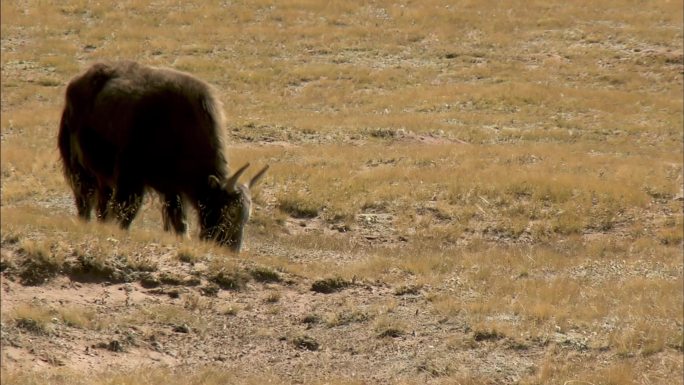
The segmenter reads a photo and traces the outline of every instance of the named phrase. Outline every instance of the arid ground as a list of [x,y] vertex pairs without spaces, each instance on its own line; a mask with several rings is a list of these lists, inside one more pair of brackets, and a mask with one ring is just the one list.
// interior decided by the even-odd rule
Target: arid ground
[[[684,365],[683,196],[683,6],[681,1],[387,1],[357,2],[281,1],[16,1],[2,1],[1,60],[1,364],[2,384],[575,384],[682,384]],[[249,175],[268,163],[270,171],[255,189],[255,208],[240,255],[198,240],[194,211],[189,240],[162,231],[159,199],[151,193],[128,233],[112,224],[79,222],[59,161],[56,139],[66,83],[95,61],[125,59],[187,71],[213,85],[224,105],[226,145],[231,170],[251,161]]]

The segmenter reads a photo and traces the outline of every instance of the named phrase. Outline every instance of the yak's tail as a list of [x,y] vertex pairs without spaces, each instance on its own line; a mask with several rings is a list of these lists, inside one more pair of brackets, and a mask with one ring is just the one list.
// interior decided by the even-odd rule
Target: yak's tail
[[72,126],[73,122],[70,116],[69,105],[67,104],[62,115],[58,137],[58,144],[62,167],[65,179],[73,192],[78,216],[86,220],[89,220],[96,194],[96,182],[94,177],[89,173],[85,169],[78,158],[77,152],[79,151],[78,146]]
[[61,118],[58,139],[58,144],[64,175],[75,192],[85,180],[91,179],[81,164],[78,154],[80,150],[77,138],[82,127],[83,116],[88,114],[97,95],[111,79],[117,76],[115,68],[105,63],[96,63],[83,74],[73,79],[67,87],[65,98],[65,105]]
[[58,144],[62,167],[63,172],[66,179],[73,189],[73,176],[76,170],[74,168],[73,157],[71,145],[71,138],[72,134],[70,128],[69,121],[69,106],[67,105],[63,110],[60,122],[60,126],[58,136]]
[[117,67],[104,63],[96,63],[81,75],[71,80],[66,91],[64,109],[62,113],[58,137],[58,146],[64,175],[67,182],[73,191],[79,217],[89,219],[93,204],[96,199],[97,181],[94,175],[88,171],[82,162],[80,137],[84,128],[83,123],[92,108],[92,104],[98,94],[112,78],[117,76]]

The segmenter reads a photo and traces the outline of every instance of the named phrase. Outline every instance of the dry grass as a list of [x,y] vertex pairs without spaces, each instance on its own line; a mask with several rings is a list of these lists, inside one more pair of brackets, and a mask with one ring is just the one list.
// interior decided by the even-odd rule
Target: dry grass
[[67,383],[76,385],[83,384],[113,385],[168,384],[207,385],[233,383],[248,384],[261,384],[265,381],[276,384],[282,383],[274,375],[264,374],[258,377],[241,374],[231,373],[215,368],[207,368],[199,369],[191,373],[180,373],[172,370],[161,368],[144,368],[131,373],[106,373],[96,376],[83,377],[82,373],[66,370],[56,370],[52,373],[29,374],[23,373],[7,373],[3,371],[2,382],[20,385],[27,385]]
[[41,335],[48,335],[53,331],[54,327],[52,322],[53,318],[53,311],[42,306],[28,304],[17,308],[12,316],[17,327],[24,329],[34,334]]
[[[264,307],[260,320],[292,317],[291,297],[313,295],[317,305],[302,310],[317,341],[318,322],[330,333],[369,330],[354,348],[372,358],[391,356],[385,347],[409,341],[408,334],[449,330],[453,337],[443,342],[450,360],[464,362],[478,354],[488,359],[480,367],[454,366],[437,354],[420,358],[407,373],[381,361],[353,372],[372,373],[391,383],[656,384],[681,383],[684,287],[682,276],[683,215],[682,3],[660,0],[644,5],[630,0],[554,2],[505,1],[330,3],[300,0],[281,2],[218,2],[211,4],[147,1],[111,3],[35,1],[2,2],[1,230],[3,274],[41,287],[60,275],[105,282],[152,282],[160,287],[199,285],[198,291],[182,292],[177,303],[130,308],[110,321],[119,328],[140,325],[186,325],[207,340],[215,335],[208,314],[239,320]],[[162,233],[159,201],[150,197],[128,234],[109,224],[84,224],[76,220],[71,196],[61,174],[55,142],[64,89],[70,78],[96,60],[128,59],[185,70],[215,85],[226,109],[229,159],[232,167],[248,162],[272,166],[255,194],[255,210],[242,255],[232,255],[210,244]],[[107,372],[87,380],[77,373],[54,368],[32,374],[15,370],[3,360],[2,383],[32,384],[261,383],[365,383],[351,377],[319,378],[311,368],[275,369],[229,373],[209,365],[179,374],[161,367],[125,373]],[[3,315],[47,335],[57,326],[99,332],[104,321],[88,307],[52,308],[27,305]],[[484,353],[493,351],[528,369],[511,372]],[[254,329],[260,343],[281,336],[263,325]],[[388,298],[363,299],[367,293],[387,288]],[[224,296],[245,296],[265,288],[245,303]],[[191,237],[196,238],[197,224],[191,213]],[[533,363],[515,361],[522,350]],[[420,303],[420,312],[408,314],[406,308]],[[320,352],[341,353],[324,344]]]
[[76,306],[68,306],[57,310],[59,317],[66,326],[78,328],[91,328],[98,329],[102,327],[103,322],[100,322],[96,313],[92,310],[87,308]]

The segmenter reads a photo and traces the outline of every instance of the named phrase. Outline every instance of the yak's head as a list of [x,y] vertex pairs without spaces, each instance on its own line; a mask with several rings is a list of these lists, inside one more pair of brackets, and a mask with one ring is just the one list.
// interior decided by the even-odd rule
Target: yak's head
[[201,223],[200,238],[213,240],[218,243],[228,247],[235,252],[239,252],[242,244],[243,230],[250,216],[252,200],[250,190],[261,178],[267,170],[267,165],[253,177],[247,185],[237,182],[240,177],[250,164],[247,163],[227,179],[223,181],[213,175],[209,176],[209,192],[204,205],[201,209]]

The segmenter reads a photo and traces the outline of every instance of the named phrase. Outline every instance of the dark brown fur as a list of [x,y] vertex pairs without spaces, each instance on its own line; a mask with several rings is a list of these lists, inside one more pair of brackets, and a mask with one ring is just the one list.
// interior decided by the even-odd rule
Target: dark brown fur
[[[236,183],[243,169],[230,179],[227,173],[227,163],[223,151],[222,135],[223,125],[222,107],[207,84],[187,74],[173,70],[152,68],[132,62],[96,63],[84,73],[72,79],[67,88],[65,105],[61,120],[58,142],[65,175],[74,193],[78,215],[88,221],[94,205],[97,218],[104,221],[112,214],[123,228],[128,228],[139,209],[145,188],[155,189],[162,197],[164,228],[181,234],[186,232],[184,200],[191,202],[199,212],[200,238],[214,240],[235,250],[240,248],[243,228],[249,216],[251,201],[248,187]],[[263,173],[265,169],[252,180],[251,187]]]

